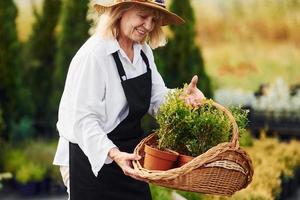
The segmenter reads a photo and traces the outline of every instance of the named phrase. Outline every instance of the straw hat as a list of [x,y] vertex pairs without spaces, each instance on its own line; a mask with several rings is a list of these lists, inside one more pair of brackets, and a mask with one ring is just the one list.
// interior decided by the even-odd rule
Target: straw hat
[[183,24],[185,21],[180,17],[174,13],[173,13],[168,10],[167,11],[165,0],[94,0],[93,4],[97,11],[101,13],[106,9],[109,8],[128,3],[133,3],[142,5],[156,9],[157,9],[162,12],[164,16],[163,18],[162,25],[179,24]]

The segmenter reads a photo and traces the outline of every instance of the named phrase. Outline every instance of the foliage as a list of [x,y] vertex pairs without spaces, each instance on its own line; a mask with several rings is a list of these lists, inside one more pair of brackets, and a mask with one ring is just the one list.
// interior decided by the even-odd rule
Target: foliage
[[31,181],[35,181],[37,182],[42,180],[47,177],[51,177],[51,178],[56,180],[58,176],[57,174],[57,170],[53,167],[52,162],[56,147],[56,143],[45,141],[40,140],[38,141],[31,141],[21,144],[17,146],[7,145],[5,150],[4,157],[6,161],[4,164],[4,170],[13,174],[18,182],[22,183],[26,183]]
[[[235,119],[236,122],[238,127],[239,135],[240,137],[244,137],[245,140],[251,140],[251,137],[248,132],[248,136],[244,134],[247,134],[246,128],[248,124],[248,116],[249,110],[245,109],[244,109],[240,106],[229,106],[228,108],[231,113]],[[252,143],[249,141],[248,141],[248,142]]]
[[2,133],[5,128],[5,125],[3,117],[3,112],[1,108],[0,106],[0,142],[2,138]]
[[201,194],[197,193],[189,192],[181,191],[176,192],[188,200],[201,200],[202,198],[201,199]]
[[36,182],[42,181],[45,178],[46,170],[43,166],[39,165],[37,165],[31,162],[26,162],[28,163],[24,163],[17,171],[16,174],[16,180],[20,183],[25,184],[31,181]]
[[[224,0],[213,0],[207,1],[191,0],[194,11],[196,22],[196,35],[194,43],[201,46],[201,50],[205,61],[205,69],[211,79],[212,88],[240,88],[246,90],[256,90],[262,82],[273,82],[278,76],[282,76],[289,84],[294,84],[299,81],[300,73],[299,67],[300,61],[300,52],[299,43],[300,39],[299,0],[267,0],[263,1],[259,0],[244,1],[234,0],[222,1]],[[30,6],[26,5],[28,1],[16,1],[20,6],[20,16],[17,20],[19,35],[21,37],[27,36],[31,26],[32,18],[30,14]],[[161,65],[156,55],[156,62],[159,68]],[[252,14],[255,9],[255,15]],[[35,1],[39,3],[43,1]]]
[[196,46],[194,41],[196,33],[195,28],[195,22],[194,13],[189,0],[181,0],[179,1],[173,1],[171,5],[170,10],[171,10],[183,18],[186,22],[185,24],[177,26],[171,26],[172,38],[170,38],[166,46],[162,48],[155,51],[155,56],[158,67],[165,81],[167,86],[171,88],[180,87],[184,82],[188,82],[191,80],[192,76],[196,74],[200,77],[198,85],[199,89],[204,92],[207,97],[211,97],[212,93],[210,80],[208,76],[205,71],[203,58],[200,49]]
[[201,196],[199,194],[188,192],[174,190],[154,185],[150,185],[150,186],[152,197],[153,200],[171,200],[180,199],[182,198],[178,198],[173,194],[178,194],[188,200],[200,200],[201,198]]
[[[277,42],[290,41],[295,42],[299,41],[299,36],[296,34],[299,33],[299,20],[298,22],[300,4],[298,0],[287,0],[283,1],[279,0],[266,0],[263,2],[259,0],[243,1],[235,0],[221,1],[223,0],[200,1],[194,0],[195,6],[199,12],[198,19],[201,24],[199,28],[201,32],[205,32],[203,35],[205,40],[221,42],[226,41],[232,42],[233,40],[248,41],[262,40],[265,42]],[[235,34],[233,35],[229,33],[235,30]],[[257,11],[253,16],[253,10]]]
[[34,116],[35,126],[39,134],[45,133],[45,129],[48,129],[48,132],[55,132],[54,125],[55,118],[54,115],[55,111],[51,110],[50,99],[47,94],[51,94],[53,82],[52,80],[55,68],[54,64],[56,48],[56,40],[55,36],[61,2],[61,0],[49,0],[43,2],[42,12],[38,13],[36,9],[34,10],[35,22],[32,28],[32,32],[26,45],[26,50],[25,54],[26,60],[26,77],[31,77],[30,79],[26,78],[26,83],[29,87],[32,94],[31,97],[31,104],[34,108]]
[[[5,127],[4,121],[2,117],[2,111],[0,106],[0,146],[3,146],[4,145],[4,141],[2,137],[2,132],[4,129],[4,125]],[[0,171],[4,170],[3,169],[3,162],[4,164],[3,156],[0,156]],[[0,155],[3,155],[4,151],[4,149],[2,148],[0,148]]]
[[3,185],[2,184],[2,180],[7,179],[13,178],[12,177],[11,173],[1,173],[0,171],[0,191],[2,189]]
[[[196,156],[202,154],[212,147],[220,143],[228,141],[231,137],[232,128],[231,123],[224,112],[214,107],[211,100],[204,100],[201,106],[193,108],[191,105],[187,105],[183,98],[184,87],[183,89],[175,89],[167,95],[165,103],[161,105],[160,109],[156,117],[159,127],[157,131],[159,139],[158,143],[158,147],[163,149],[168,148],[187,155]],[[230,110],[235,118],[241,133],[245,132],[245,128],[247,124],[247,111],[241,109],[241,107],[232,107]]]
[[60,19],[60,31],[58,35],[56,61],[56,68],[54,74],[53,90],[53,94],[51,104],[53,108],[57,108],[58,103],[62,93],[65,80],[67,73],[68,67],[70,63],[72,58],[85,40],[88,38],[89,23],[86,19],[88,10],[88,0],[76,1],[78,0],[65,0],[63,2]]
[[281,189],[281,179],[282,175],[285,177],[293,177],[293,173],[296,168],[300,166],[300,155],[299,142],[295,141],[292,141],[288,143],[281,143],[276,139],[266,138],[262,138],[259,140],[255,140],[253,147],[247,148],[246,149],[252,159],[255,173],[254,174],[252,183],[245,189],[238,192],[230,198],[210,197],[205,197],[204,200],[214,200],[221,199],[225,200],[229,199],[234,200],[241,200],[239,199],[247,200],[258,199],[271,200],[275,199],[280,195]]
[[10,136],[9,134],[9,138],[12,144],[17,145],[15,144],[19,144],[27,140],[29,140],[33,138],[34,132],[33,122],[32,118],[28,117],[22,117],[20,121],[18,123],[12,122],[12,127],[11,125],[12,130]]
[[[259,140],[254,140],[253,146],[245,148],[245,149],[252,159],[254,167],[254,172],[253,180],[249,186],[230,197],[225,197],[206,195],[195,193],[190,193],[180,192],[184,197],[188,197],[188,199],[215,200],[273,200],[277,198],[281,191],[281,177],[292,177],[294,176],[293,172],[300,166],[300,156],[299,141],[294,140],[288,143],[280,142],[274,138],[262,138]],[[171,193],[170,190],[155,186],[151,186],[153,196],[153,200],[170,200],[170,196],[166,196]],[[166,198],[160,198],[159,194],[165,194]]]
[[239,130],[240,134],[240,136],[239,140],[240,146],[247,147],[253,146],[254,143],[253,138],[250,132],[245,130],[246,129],[242,130],[242,133],[241,130]]
[[19,94],[21,86],[21,79],[20,72],[21,70],[19,53],[20,51],[20,44],[17,37],[16,23],[15,22],[17,15],[17,10],[13,0],[2,0],[0,3],[0,39],[0,72],[0,106],[3,112],[3,118],[6,125],[4,132],[7,134],[9,129],[10,121],[14,120],[17,121],[19,116],[18,109],[17,109],[21,101]]
[[171,191],[173,190],[166,188],[165,188],[151,184],[150,183],[151,195],[153,199],[154,200],[172,200],[171,197]]
[[[232,0],[225,1],[219,0],[203,1],[193,0],[197,22],[197,44],[201,44],[205,59],[206,69],[211,78],[215,88],[240,88],[246,90],[255,90],[261,83],[272,82],[279,76],[283,77],[290,85],[299,82],[300,72],[299,68],[300,60],[299,56],[300,52],[299,43],[300,39],[299,0],[267,0],[263,1],[257,0],[246,1]],[[252,14],[255,9],[255,15]]]

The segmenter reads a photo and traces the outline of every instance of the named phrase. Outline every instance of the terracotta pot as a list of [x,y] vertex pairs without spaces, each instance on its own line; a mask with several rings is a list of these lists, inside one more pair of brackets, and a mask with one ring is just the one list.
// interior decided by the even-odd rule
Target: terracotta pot
[[180,154],[178,160],[178,166],[180,167],[189,162],[193,159],[194,159],[194,157],[186,155]]
[[179,155],[178,153],[170,150],[163,151],[158,149],[154,147],[148,146],[150,145],[145,145],[145,150],[144,168],[151,170],[166,170],[170,169],[174,167],[176,162]]

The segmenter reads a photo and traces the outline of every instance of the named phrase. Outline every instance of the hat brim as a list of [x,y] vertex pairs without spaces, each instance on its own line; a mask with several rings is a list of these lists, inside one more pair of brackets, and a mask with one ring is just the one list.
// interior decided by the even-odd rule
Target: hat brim
[[154,3],[148,2],[143,2],[137,1],[131,0],[133,1],[128,1],[115,3],[111,4],[107,3],[108,4],[102,3],[98,3],[98,2],[94,4],[95,9],[100,13],[102,13],[109,8],[115,7],[124,4],[130,4],[135,3],[133,4],[138,4],[157,9],[162,12],[163,16],[164,14],[162,21],[162,26],[169,25],[179,25],[185,23],[185,21],[180,17],[174,13],[169,11],[165,8],[161,6]]

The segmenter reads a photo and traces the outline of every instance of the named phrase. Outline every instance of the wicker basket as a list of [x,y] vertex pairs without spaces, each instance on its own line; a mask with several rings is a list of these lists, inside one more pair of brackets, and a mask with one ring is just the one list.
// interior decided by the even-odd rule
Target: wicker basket
[[[218,109],[224,111],[231,121],[233,128],[233,134],[231,142],[221,143],[213,147],[206,152],[200,155],[181,167],[171,169],[166,171],[150,170],[143,168],[143,159],[133,162],[134,169],[140,176],[152,183],[158,185],[170,188],[201,193],[229,196],[246,187],[252,181],[253,171],[252,162],[246,152],[239,147],[238,136],[238,128],[234,118],[230,112],[224,107],[214,102],[213,105]],[[157,138],[157,134],[153,133],[141,141],[136,147],[134,152],[144,158],[144,144],[153,144]]]

